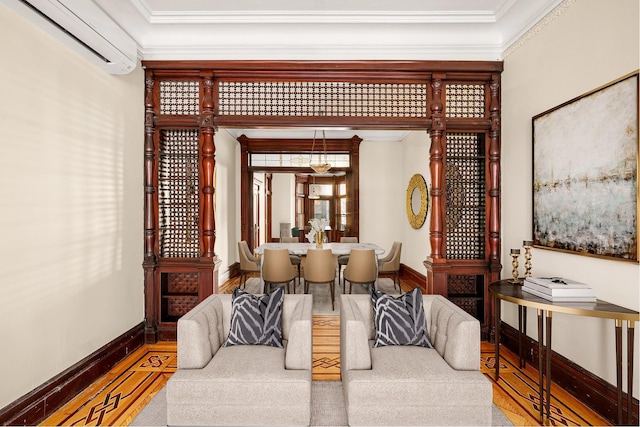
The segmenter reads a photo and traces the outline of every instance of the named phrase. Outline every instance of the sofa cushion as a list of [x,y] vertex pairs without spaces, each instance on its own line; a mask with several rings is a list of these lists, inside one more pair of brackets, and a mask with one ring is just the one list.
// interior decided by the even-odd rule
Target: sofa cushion
[[353,370],[348,372],[348,398],[349,406],[363,405],[369,409],[380,404],[380,397],[384,396],[385,407],[394,406],[402,407],[408,404],[407,396],[411,396],[410,403],[415,405],[460,407],[482,405],[491,405],[492,393],[492,385],[480,371],[457,371],[450,367],[435,349],[412,346],[395,347],[387,346],[371,349],[372,363],[372,370]]
[[423,305],[423,300],[420,288],[416,288],[398,297],[391,296],[371,287],[371,301],[374,313],[375,339],[374,347],[393,345],[412,345],[432,348],[427,333],[427,327]]
[[171,402],[199,402],[220,405],[236,405],[240,411],[246,405],[265,405],[286,402],[292,404],[309,393],[311,384],[311,372],[307,370],[288,370],[284,369],[285,348],[277,348],[270,346],[242,346],[238,345],[220,349],[205,368],[198,370],[179,370],[171,377],[167,398]]
[[282,348],[282,306],[284,298],[284,288],[280,287],[270,293],[259,296],[235,288],[232,295],[232,310],[230,331],[224,346],[256,344],[272,346]]

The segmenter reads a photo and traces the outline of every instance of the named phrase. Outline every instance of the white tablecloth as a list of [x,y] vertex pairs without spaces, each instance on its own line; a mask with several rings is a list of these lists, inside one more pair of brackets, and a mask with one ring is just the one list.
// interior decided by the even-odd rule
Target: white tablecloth
[[[385,251],[384,249],[372,243],[324,243],[322,249],[331,249],[333,255],[348,255],[352,249],[374,249],[376,256],[382,255]],[[265,249],[287,249],[290,254],[301,255],[306,255],[308,249],[316,247],[315,243],[265,243],[256,248],[253,253],[262,255]]]

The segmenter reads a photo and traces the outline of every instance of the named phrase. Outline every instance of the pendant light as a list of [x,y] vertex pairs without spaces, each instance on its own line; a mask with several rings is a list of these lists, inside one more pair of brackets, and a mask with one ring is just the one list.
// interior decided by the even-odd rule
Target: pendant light
[[323,129],[322,134],[324,153],[324,162],[321,161],[321,156],[318,152],[318,161],[315,163],[313,163],[313,157],[315,145],[316,135],[317,130],[314,130],[314,134],[310,159],[310,166],[316,173],[323,174],[327,172],[331,168],[331,164],[327,160],[327,151],[325,135],[325,131]]

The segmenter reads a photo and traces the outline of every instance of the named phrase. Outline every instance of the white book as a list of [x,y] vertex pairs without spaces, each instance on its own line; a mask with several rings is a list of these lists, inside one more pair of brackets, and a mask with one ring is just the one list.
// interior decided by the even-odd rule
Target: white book
[[533,289],[548,295],[555,296],[595,296],[593,289],[589,287],[574,287],[561,285],[557,286],[549,287],[542,285],[540,285],[532,281],[525,280],[524,285],[531,289]]
[[590,288],[587,284],[569,279],[560,277],[526,277],[525,280],[527,282],[531,282],[543,286],[550,288]]
[[523,285],[522,289],[523,291],[537,296],[552,302],[596,302],[596,296],[554,296],[540,292],[534,289],[530,288],[526,285]]

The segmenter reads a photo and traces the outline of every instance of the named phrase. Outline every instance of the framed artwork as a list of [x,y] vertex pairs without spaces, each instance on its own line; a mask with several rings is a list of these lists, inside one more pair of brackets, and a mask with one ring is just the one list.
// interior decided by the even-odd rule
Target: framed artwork
[[533,117],[533,239],[536,247],[621,260],[638,261],[638,91],[638,71]]

